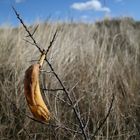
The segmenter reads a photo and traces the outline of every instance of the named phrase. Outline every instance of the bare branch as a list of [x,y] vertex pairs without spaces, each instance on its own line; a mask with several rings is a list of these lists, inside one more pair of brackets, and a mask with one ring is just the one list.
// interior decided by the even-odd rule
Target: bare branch
[[[16,104],[12,102],[10,98],[7,96],[6,97],[11,104],[13,105],[16,110],[14,111],[20,113],[25,116],[31,120],[44,125],[48,125],[56,128],[60,128],[65,130],[68,131],[75,133],[82,134],[82,132],[74,130],[74,129],[69,128],[64,125],[60,124],[57,125],[43,122],[34,118],[33,118],[30,116],[26,114],[20,109],[17,108]],[[22,129],[25,130],[25,128]],[[29,133],[28,136],[30,136]],[[27,131],[26,132],[27,134]]]
[[38,45],[36,41],[30,32],[27,27],[24,23],[22,19],[20,17],[20,15],[19,15],[14,7],[12,7],[16,15],[20,22],[21,23],[28,34],[28,35],[32,40],[34,44],[42,54],[42,51],[40,47]]
[[[37,25],[32,34],[32,37],[34,35],[37,30],[39,26],[40,25]],[[25,36],[28,37],[29,37],[29,35]]]
[[81,127],[82,133],[83,135],[85,140],[89,140],[89,139],[84,128],[85,128],[84,124],[81,119],[80,114],[81,113],[77,110],[76,106],[73,106],[74,103],[73,102],[70,96],[68,91],[67,90],[58,76],[55,72],[52,66],[47,59],[48,58],[45,59],[51,70],[56,78],[60,84],[68,99],[72,107],[76,117],[79,123],[80,129]]
[[35,44],[25,39],[23,39],[24,41],[32,45],[36,45]]
[[60,124],[58,125],[53,125],[58,128],[55,129],[63,129],[67,131],[70,131],[74,133],[82,134],[82,132],[74,130],[65,126],[65,125]]
[[115,97],[113,93],[112,98],[110,105],[110,106],[107,113],[105,117],[99,126],[95,131],[91,139],[94,139],[99,130],[100,130],[106,121],[109,116],[111,112],[112,106],[113,108],[113,104]]
[[69,103],[61,98],[57,97],[56,95],[52,94],[54,97],[65,103],[69,106],[71,106]]
[[51,40],[47,50],[46,51],[46,55],[48,53],[54,41],[55,41],[58,30],[59,29],[57,29],[54,34],[52,40]]
[[[77,108],[77,106],[73,106],[73,102],[70,96],[68,91],[67,90],[58,76],[54,70],[52,66],[47,59],[46,57],[45,60],[49,66],[54,75],[60,84],[69,101],[71,106],[72,106],[72,108],[74,112],[75,116],[77,119],[79,123],[79,126],[82,132],[83,136],[85,140],[89,140],[89,139],[84,128],[85,128],[84,124],[80,116],[80,112]],[[12,7],[16,15],[20,22],[23,26],[31,39],[32,39],[33,43],[38,49],[41,53],[42,54],[43,54],[43,50],[40,48],[32,35],[25,24],[24,23],[22,19],[20,17],[20,15],[19,15],[14,7]],[[50,49],[50,46],[51,48],[53,42],[54,42],[57,32],[57,29],[56,31],[51,42],[50,43],[50,44],[46,52],[46,55]]]
[[87,129],[89,123],[90,115],[90,105],[88,108],[88,113],[87,117],[88,117],[86,122],[85,125],[85,129]]
[[74,108],[76,106],[78,106],[78,104],[85,96],[83,94],[83,96],[76,100],[74,104],[73,103]]

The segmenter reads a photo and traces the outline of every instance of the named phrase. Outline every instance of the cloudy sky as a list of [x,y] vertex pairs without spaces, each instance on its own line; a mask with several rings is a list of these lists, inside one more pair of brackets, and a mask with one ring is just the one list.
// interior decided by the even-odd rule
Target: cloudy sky
[[81,21],[90,22],[102,19],[106,16],[113,17],[119,17],[128,16],[132,17],[136,20],[140,20],[140,13],[139,15],[140,9],[140,0],[0,0],[0,25],[7,24],[14,25],[18,25],[18,21],[15,16],[13,11],[12,10],[11,6],[14,6],[26,22],[29,24],[39,20],[42,21],[46,20],[49,18],[52,20],[66,20],[66,21],[71,19],[77,21]]

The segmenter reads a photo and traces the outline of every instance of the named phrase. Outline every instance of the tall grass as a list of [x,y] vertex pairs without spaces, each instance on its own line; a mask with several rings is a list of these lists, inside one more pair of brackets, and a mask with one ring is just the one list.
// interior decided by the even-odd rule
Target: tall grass
[[[83,120],[88,120],[89,133],[93,134],[106,115],[109,108],[113,93],[115,98],[111,112],[105,124],[96,136],[96,140],[102,140],[106,139],[111,140],[138,140],[140,136],[140,53],[140,23],[128,18],[121,19],[105,20],[94,24],[74,23],[46,23],[40,24],[38,29],[34,36],[39,45],[43,48],[47,48],[55,30],[59,27],[59,32],[55,42],[48,56],[48,58],[55,70],[69,91],[71,95],[78,103]],[[56,129],[37,123],[26,117],[22,112],[31,115],[26,103],[26,102],[23,92],[23,80],[25,70],[33,63],[39,58],[39,54],[36,48],[23,40],[27,34],[22,27],[14,28],[10,27],[0,28],[0,111],[0,139],[32,139],[39,140],[50,139],[52,140],[56,139],[60,140],[67,139],[73,140],[82,139],[78,134],[74,134],[58,128]],[[44,91],[44,98],[58,124],[59,122],[73,129],[77,129],[77,122],[72,110],[68,105],[58,99],[68,100],[67,99],[62,91],[53,92],[51,91]],[[51,89],[60,88],[59,83],[50,72],[40,74],[44,86]],[[47,71],[51,71],[45,63],[43,68]],[[34,29],[35,25],[29,27],[31,31]]]

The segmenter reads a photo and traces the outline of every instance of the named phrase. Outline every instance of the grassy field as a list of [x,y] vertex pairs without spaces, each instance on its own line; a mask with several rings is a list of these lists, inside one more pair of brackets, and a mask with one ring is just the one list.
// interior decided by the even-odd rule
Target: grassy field
[[[113,95],[115,96],[111,112],[103,126],[98,132],[95,137],[96,140],[139,140],[140,136],[140,22],[137,22],[129,18],[106,20],[94,24],[78,23],[40,23],[37,31],[34,36],[41,48],[47,48],[57,27],[59,30],[57,37],[48,55],[48,59],[51,64],[65,86],[68,90],[72,99],[78,104],[82,119],[87,125],[87,133],[91,136],[102,122],[108,112]],[[39,58],[40,54],[36,48],[22,39],[30,39],[26,37],[26,33],[22,26],[17,28],[7,27],[0,28],[0,115],[0,139],[3,140],[56,140],[82,140],[82,135],[71,131],[65,130],[60,127],[54,127],[41,124],[28,118],[25,114],[32,116],[29,110],[24,96],[23,87],[23,82],[25,70]],[[55,124],[60,124],[65,126],[70,129],[79,131],[78,124],[72,108],[63,101],[69,102],[63,91],[43,91],[43,96],[49,108],[55,119]],[[47,63],[44,63],[44,70],[47,72],[42,72],[40,76],[42,86],[53,89],[61,88],[59,83],[50,71]],[[37,25],[29,26],[31,33]]]

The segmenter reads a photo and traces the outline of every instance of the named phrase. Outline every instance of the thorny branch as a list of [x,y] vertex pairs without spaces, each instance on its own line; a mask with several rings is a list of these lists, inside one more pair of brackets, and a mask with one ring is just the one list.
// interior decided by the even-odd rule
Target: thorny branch
[[[49,66],[52,72],[60,84],[62,88],[61,90],[63,90],[67,97],[69,101],[69,104],[72,108],[77,119],[79,123],[79,126],[81,130],[81,132],[76,131],[71,129],[64,126],[63,127],[61,126],[63,129],[68,130],[73,132],[82,134],[85,140],[88,140],[95,139],[95,136],[102,127],[106,121],[109,116],[110,115],[113,104],[114,98],[115,98],[114,95],[113,95],[109,109],[106,116],[105,117],[102,122],[99,126],[95,131],[93,135],[90,138],[89,135],[87,133],[87,124],[88,123],[84,124],[81,118],[80,111],[78,106],[74,106],[74,103],[70,96],[68,91],[65,87],[63,83],[60,79],[56,72],[54,70],[51,64],[48,60],[47,57],[45,59],[45,60]],[[29,40],[24,40],[27,42],[31,44],[32,45],[36,46],[36,48],[41,52],[39,53],[44,54],[44,50],[41,49],[37,43],[33,36],[38,27],[38,25],[32,34],[30,32],[27,27],[24,23],[22,19],[14,7],[12,7],[16,15],[20,22],[23,26],[25,30],[28,34],[28,38],[29,36],[33,42],[34,43],[27,41]],[[51,42],[50,43],[47,50],[45,52],[46,56],[55,40],[58,30],[56,30],[56,31]],[[25,115],[29,118],[40,123],[44,124],[44,123],[37,120],[28,116],[29,115]]]
[[49,51],[54,41],[55,41],[58,30],[58,28],[55,32],[53,37],[49,45],[47,50],[46,51],[46,56]]
[[39,46],[38,45],[36,41],[30,32],[27,27],[24,23],[22,19],[20,17],[20,15],[19,15],[14,7],[12,7],[16,15],[20,22],[21,23],[28,34],[28,35],[32,40],[34,44],[38,49],[41,53],[43,52]]
[[47,59],[46,57],[45,61],[46,60],[51,70],[55,76],[56,78],[59,82],[61,86],[69,101],[71,106],[72,106],[73,110],[78,121],[83,134],[85,140],[89,140],[89,139],[86,133],[86,130],[84,129],[85,127],[80,115],[80,113],[77,109],[76,107],[78,106],[73,106],[74,103],[73,102],[70,96],[68,91],[67,90],[58,76],[55,72],[52,66]]
[[[85,140],[89,140],[88,135],[87,137],[86,130],[84,129],[85,127],[83,121],[81,119],[80,113],[77,109],[76,106],[73,106],[73,102],[70,96],[68,91],[67,90],[58,76],[54,70],[52,66],[48,60],[47,59],[46,57],[45,60],[48,64],[51,70],[56,78],[59,82],[61,86],[69,101],[71,106],[72,106],[74,113],[79,123],[79,125],[80,127]],[[42,55],[44,51],[44,50],[41,49],[32,35],[25,24],[24,23],[22,19],[14,7],[12,7],[16,15],[20,22],[21,23],[28,34],[28,36],[32,39],[33,43],[38,49],[41,53]],[[57,29],[56,31],[51,42],[50,43],[50,44],[46,52],[46,55],[52,45],[55,39],[57,33]]]

